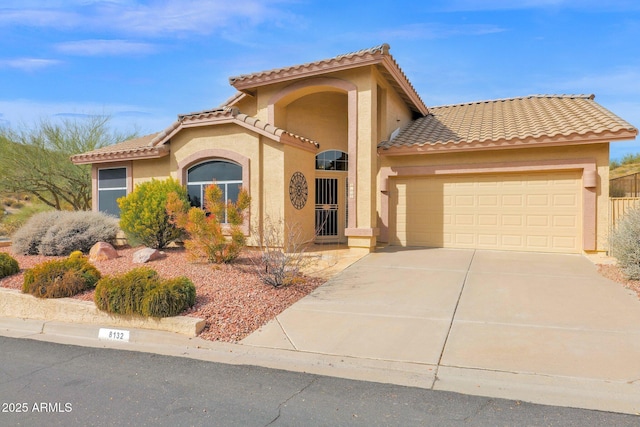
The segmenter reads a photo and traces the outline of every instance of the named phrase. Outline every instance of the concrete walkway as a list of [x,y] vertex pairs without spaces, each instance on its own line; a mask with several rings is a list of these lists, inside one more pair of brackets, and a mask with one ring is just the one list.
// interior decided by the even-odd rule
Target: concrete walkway
[[274,320],[238,344],[213,342],[173,333],[131,328],[129,342],[116,342],[99,339],[99,330],[103,325],[0,317],[0,335],[95,347],[106,347],[147,352],[233,364],[246,364],[325,375],[520,400],[537,403],[640,414],[640,302],[635,294],[600,276],[591,262],[583,256],[469,250],[425,249],[402,250],[386,248],[362,258],[285,311]]
[[363,258],[243,341],[247,345],[311,353],[404,363],[423,367],[422,374],[430,377],[434,388],[551,403],[635,413],[640,412],[640,302],[635,294],[600,276],[591,262],[583,256],[470,250],[432,249],[395,250],[388,248]]

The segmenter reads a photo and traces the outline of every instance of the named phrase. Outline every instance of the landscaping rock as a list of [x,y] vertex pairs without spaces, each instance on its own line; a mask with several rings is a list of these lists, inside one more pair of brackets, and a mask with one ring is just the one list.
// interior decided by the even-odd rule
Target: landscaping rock
[[110,244],[105,242],[97,242],[91,249],[89,253],[89,261],[91,262],[107,260],[118,258],[118,254],[114,247]]
[[144,248],[137,251],[133,254],[133,262],[141,264],[161,258],[164,254],[156,249],[150,248]]

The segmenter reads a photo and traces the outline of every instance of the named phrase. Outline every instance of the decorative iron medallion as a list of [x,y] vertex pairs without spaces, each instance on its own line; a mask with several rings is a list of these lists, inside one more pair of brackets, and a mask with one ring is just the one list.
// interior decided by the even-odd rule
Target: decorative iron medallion
[[303,208],[306,204],[308,195],[308,187],[306,179],[304,175],[300,172],[295,172],[292,176],[290,180],[289,191],[290,196],[290,200],[292,204],[295,208],[299,210]]

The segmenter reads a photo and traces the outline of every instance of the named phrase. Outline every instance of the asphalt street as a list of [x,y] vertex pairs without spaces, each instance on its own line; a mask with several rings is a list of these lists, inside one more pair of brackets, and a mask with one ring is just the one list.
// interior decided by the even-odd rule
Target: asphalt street
[[461,426],[637,426],[640,421],[638,416],[540,405],[385,384],[349,380],[249,366],[228,365],[184,358],[118,350],[80,347],[23,339],[0,337],[0,425],[32,426],[293,426]]

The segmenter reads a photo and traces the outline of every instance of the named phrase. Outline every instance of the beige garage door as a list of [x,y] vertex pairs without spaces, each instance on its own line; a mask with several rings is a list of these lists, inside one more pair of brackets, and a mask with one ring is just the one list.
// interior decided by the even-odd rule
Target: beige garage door
[[545,173],[440,176],[394,179],[391,186],[390,203],[390,243],[395,245],[532,251],[581,253],[581,198],[582,190],[580,172],[553,172]]

